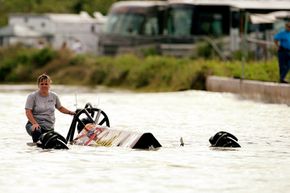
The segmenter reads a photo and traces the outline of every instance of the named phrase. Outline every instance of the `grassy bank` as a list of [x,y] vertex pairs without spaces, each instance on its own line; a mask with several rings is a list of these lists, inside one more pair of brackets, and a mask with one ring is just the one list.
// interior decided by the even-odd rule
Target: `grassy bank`
[[[23,84],[24,83],[35,83],[36,77],[42,73],[46,73],[51,76],[55,84],[86,85],[91,85],[93,86],[100,85],[144,91],[174,91],[190,89],[205,89],[205,79],[207,75],[212,75],[241,78],[242,66],[241,61],[230,61],[224,62],[217,59],[199,59],[179,58],[160,56],[155,56],[139,57],[132,55],[125,55],[113,57],[104,57],[88,55],[77,55],[67,50],[60,50],[58,51],[47,48],[41,50],[24,48],[19,46],[8,48],[0,48],[0,83],[4,84],[11,83]],[[265,61],[248,61],[245,63],[244,74],[245,79],[277,82],[278,78],[278,67],[276,57],[271,60]]]

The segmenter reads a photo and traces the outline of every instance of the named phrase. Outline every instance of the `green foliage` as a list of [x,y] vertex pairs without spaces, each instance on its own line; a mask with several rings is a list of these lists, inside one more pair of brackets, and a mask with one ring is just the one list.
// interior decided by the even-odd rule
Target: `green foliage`
[[108,10],[110,7],[112,3],[116,2],[116,0],[74,0],[71,7],[73,11],[73,12],[78,13],[81,11],[85,11],[91,14],[96,11],[98,11],[104,14],[107,14]]
[[[16,72],[18,72],[20,67],[17,66],[25,66],[26,68],[30,68],[26,66],[31,65],[31,59],[30,55],[31,55],[26,49],[18,45],[7,49],[8,50],[2,49],[0,51],[0,81],[12,81],[20,79],[20,78]],[[30,52],[33,53],[33,52],[34,51]]]
[[209,43],[205,42],[203,43],[199,43],[198,46],[197,50],[197,54],[199,57],[208,58],[212,58],[214,56],[214,52],[212,47]]
[[158,48],[152,47],[148,47],[150,48],[143,48],[141,51],[142,56],[146,56],[144,57],[148,56],[152,56],[159,55],[159,53],[157,49]]
[[56,51],[51,49],[52,48],[46,48],[42,49],[34,53],[36,54],[32,55],[32,61],[35,65],[35,66],[39,67],[43,67],[44,65],[48,63],[57,55]]
[[[102,85],[114,87],[120,87],[145,91],[175,91],[191,89],[205,89],[205,80],[208,75],[213,75],[240,78],[242,75],[242,62],[237,60],[227,61],[226,62],[215,59],[203,59],[177,58],[165,56],[154,56],[140,57],[130,54],[111,57],[74,54],[68,50],[63,50],[57,51],[47,48],[39,50],[35,49],[28,49],[19,45],[11,48],[0,49],[0,83],[27,82],[35,82],[36,77],[42,73],[48,73],[56,84],[94,85]],[[256,61],[250,60],[244,63],[244,78],[249,80],[278,81],[278,69],[277,58],[266,61]]]
[[13,13],[78,13],[81,11],[85,11],[91,14],[94,12],[98,11],[106,15],[112,3],[116,2],[118,0],[0,0],[0,26],[6,25],[7,23],[8,14]]

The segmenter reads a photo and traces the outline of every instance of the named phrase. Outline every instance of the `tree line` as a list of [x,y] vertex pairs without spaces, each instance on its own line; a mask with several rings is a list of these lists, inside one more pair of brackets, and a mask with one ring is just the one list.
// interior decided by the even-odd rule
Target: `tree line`
[[16,13],[78,13],[81,11],[85,11],[92,15],[92,13],[97,11],[102,13],[102,14],[106,15],[111,5],[120,0],[60,0],[21,0],[0,0],[0,27],[7,25],[9,14]]

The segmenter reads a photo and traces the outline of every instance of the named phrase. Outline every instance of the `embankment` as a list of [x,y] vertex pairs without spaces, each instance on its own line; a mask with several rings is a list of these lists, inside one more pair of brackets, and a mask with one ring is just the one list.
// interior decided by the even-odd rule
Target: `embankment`
[[277,103],[286,104],[290,105],[290,85],[271,82],[267,82],[248,80],[235,79],[231,78],[212,76],[208,76],[206,82],[206,90],[210,91],[219,92],[228,92],[238,94],[244,98],[258,100],[265,102],[272,103]]

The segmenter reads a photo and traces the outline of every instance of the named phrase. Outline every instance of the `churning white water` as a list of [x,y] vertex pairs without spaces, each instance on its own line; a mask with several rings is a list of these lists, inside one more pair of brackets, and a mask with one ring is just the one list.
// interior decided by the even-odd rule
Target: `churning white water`
[[[26,121],[24,106],[27,94],[32,90],[15,89],[11,91],[3,89],[0,93],[1,120],[0,151],[1,158],[0,165],[0,191],[4,193],[30,192],[51,193],[107,192],[146,193],[190,193],[195,192],[214,193],[218,192],[229,193],[271,193],[275,192],[286,193],[290,190],[290,123],[289,119],[290,109],[287,105],[275,104],[268,104],[241,99],[231,94],[214,93],[201,91],[191,91],[167,93],[144,93],[88,91],[81,88],[72,88],[68,90],[59,87],[55,90],[59,95],[63,105],[71,109],[75,109],[75,93],[77,93],[77,108],[83,108],[87,101],[104,110],[109,117],[112,128],[122,130],[142,132],[151,132],[164,147],[155,151],[133,150],[128,148],[114,147],[101,147],[69,146],[70,150],[44,150],[26,145],[31,141],[24,128]],[[208,139],[220,130],[227,131],[233,134],[239,139],[239,143],[242,147],[238,149],[211,149]],[[66,137],[72,118],[73,117],[56,112],[56,125],[55,130]],[[185,146],[180,148],[180,137],[184,138]]]

